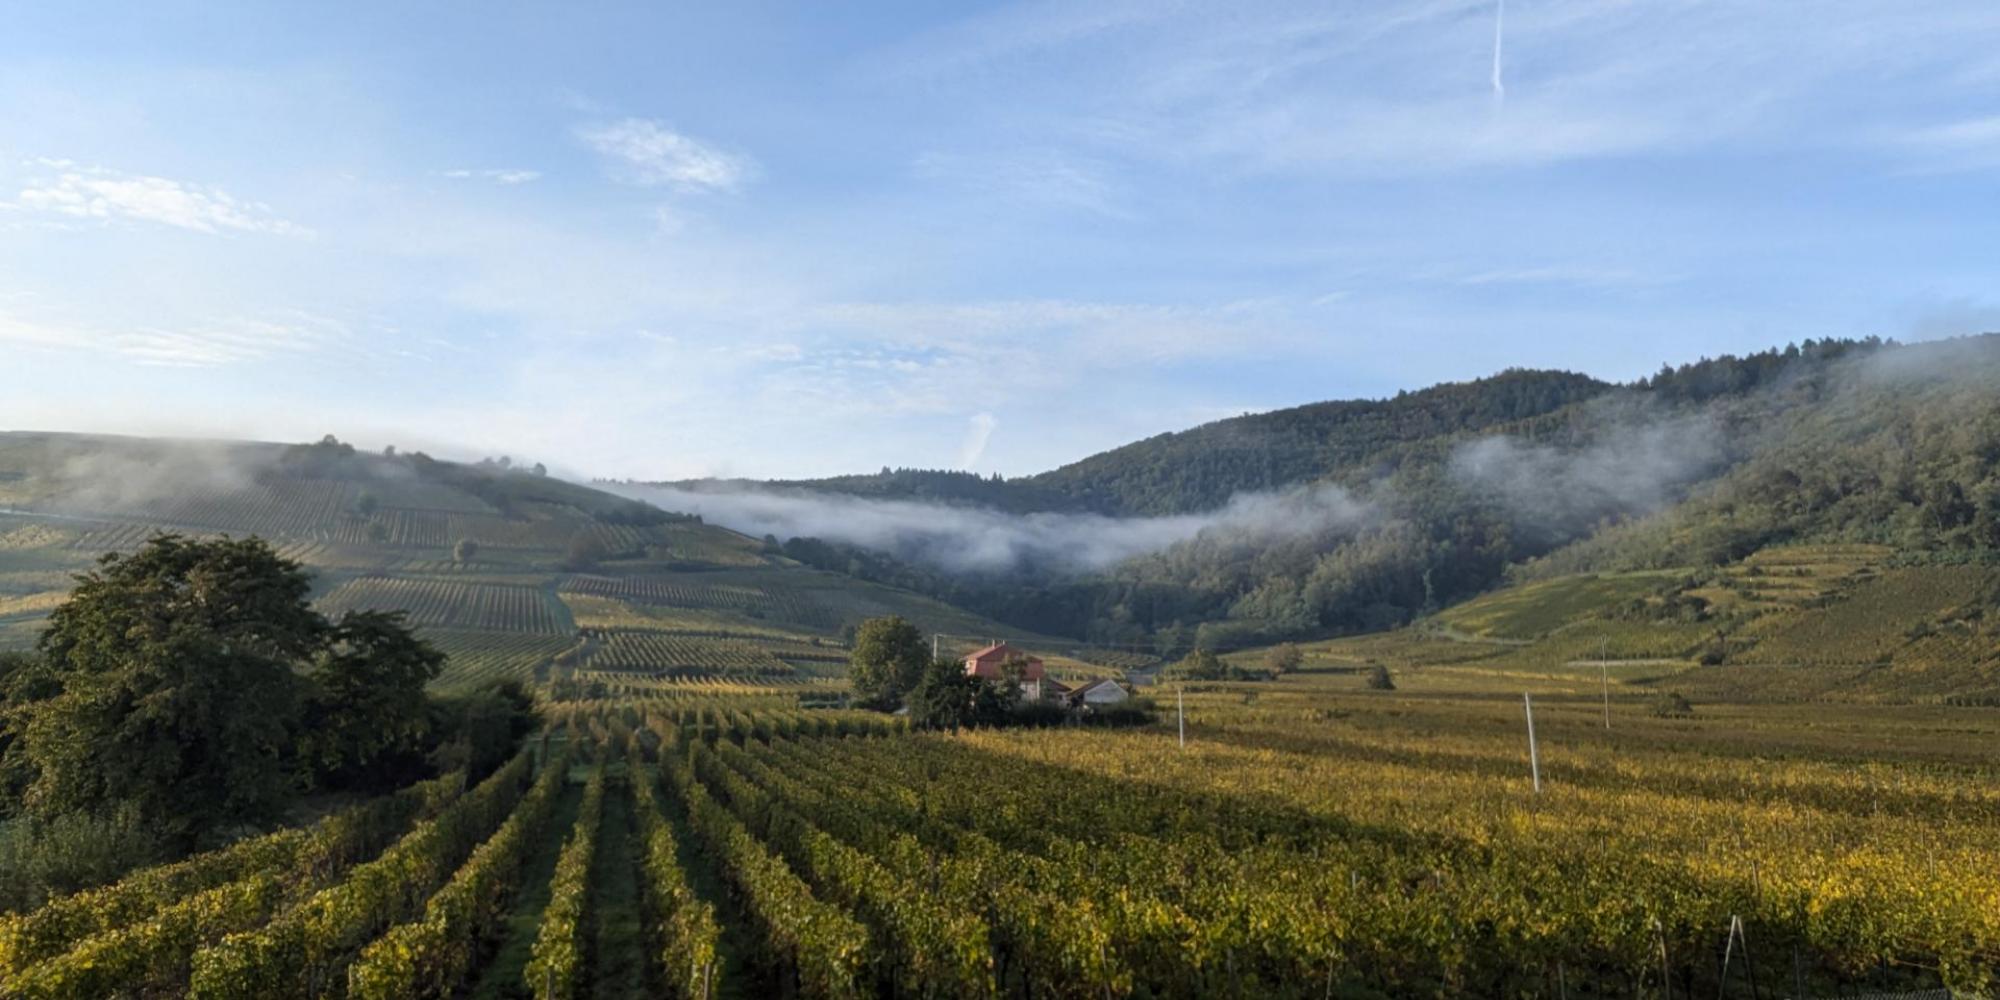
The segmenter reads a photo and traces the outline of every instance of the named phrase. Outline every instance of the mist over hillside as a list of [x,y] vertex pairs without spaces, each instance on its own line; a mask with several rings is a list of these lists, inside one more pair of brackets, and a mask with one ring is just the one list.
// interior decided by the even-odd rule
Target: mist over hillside
[[986,507],[911,500],[881,500],[783,486],[721,485],[694,487],[628,484],[609,488],[669,510],[688,512],[747,534],[779,539],[816,538],[869,547],[902,559],[954,573],[1003,574],[1018,572],[1053,575],[1099,570],[1200,537],[1239,546],[1273,543],[1329,531],[1358,530],[1379,516],[1371,504],[1336,485],[1326,484],[1283,491],[1236,494],[1225,506],[1207,513],[1128,517],[1057,511],[1014,513]]
[[[975,503],[882,499],[795,485],[732,481],[685,484],[604,484],[613,491],[669,510],[686,512],[751,535],[778,539],[811,538],[869,548],[912,563],[955,574],[1057,576],[1104,570],[1190,542],[1221,550],[1273,546],[1311,538],[1347,537],[1388,522],[1397,503],[1388,480],[1372,480],[1354,489],[1332,482],[1234,494],[1219,508],[1195,513],[1122,517],[1064,510],[1010,511]],[[1568,451],[1503,434],[1473,438],[1453,446],[1447,465],[1454,483],[1490,494],[1524,523],[1566,533],[1601,518],[1653,512],[1675,498],[1674,491],[1721,461],[1722,447],[1712,422],[1700,417],[1667,418],[1653,424],[1627,414],[1588,447]]]
[[[1894,459],[1906,472],[1856,476],[1884,442],[1935,426],[1990,417],[1995,340],[1976,338],[1909,346],[1877,341],[1811,341],[1744,357],[1705,358],[1620,387],[1561,373],[1518,372],[1366,402],[1327,403],[1241,418],[1146,440],[1037,476],[1006,480],[943,471],[901,470],[811,482],[624,485],[621,492],[776,541],[801,561],[942,596],[1028,627],[1118,641],[1150,640],[1163,628],[1266,638],[1384,627],[1482,591],[1518,573],[1723,560],[1774,540],[1865,537],[1914,548],[1978,547],[1982,487],[1942,483],[1944,461],[1975,485],[1992,478],[1977,444],[1928,437]],[[1771,485],[1839,474],[1840,507],[1873,506],[1872,519],[1839,518]]]

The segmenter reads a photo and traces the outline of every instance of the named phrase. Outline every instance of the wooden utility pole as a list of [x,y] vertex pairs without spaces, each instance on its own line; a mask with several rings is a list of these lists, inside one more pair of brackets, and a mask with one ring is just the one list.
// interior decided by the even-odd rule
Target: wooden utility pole
[[1538,795],[1542,789],[1539,768],[1538,748],[1535,735],[1532,707],[1532,695],[1524,693],[1524,702],[1534,790]]
[[1177,707],[1179,738],[1179,745],[1181,749],[1185,749],[1185,720],[1184,697],[1184,687],[1177,686]]

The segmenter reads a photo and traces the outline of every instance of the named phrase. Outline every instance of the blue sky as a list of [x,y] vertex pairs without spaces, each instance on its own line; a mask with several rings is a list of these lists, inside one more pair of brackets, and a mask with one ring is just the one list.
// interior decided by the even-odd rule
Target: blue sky
[[1249,410],[1413,388],[1519,365],[1631,378],[1670,362],[1818,336],[1926,337],[2000,329],[2000,4],[1935,0],[1528,0],[1194,4],[1053,2],[1046,4],[136,4],[17,6],[0,36],[0,426],[303,439],[324,434],[459,454],[513,453],[583,476],[815,475],[901,464],[1031,473],[1129,440]]

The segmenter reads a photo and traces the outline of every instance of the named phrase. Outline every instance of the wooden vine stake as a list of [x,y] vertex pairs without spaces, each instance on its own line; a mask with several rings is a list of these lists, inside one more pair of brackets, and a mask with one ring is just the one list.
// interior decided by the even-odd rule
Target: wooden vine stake
[[1524,693],[1524,702],[1534,793],[1539,794],[1542,789],[1537,741],[1535,734],[1531,695]]
[[1662,992],[1666,1000],[1672,1000],[1672,987],[1671,966],[1663,923],[1656,916],[1651,923],[1656,933],[1661,961],[1662,979]]
[[1726,999],[1732,960],[1740,944],[1747,977],[1749,978],[1753,1000],[1761,1000],[1761,994],[1752,961],[1744,925],[1740,915],[1732,915],[1720,975],[1720,995]]

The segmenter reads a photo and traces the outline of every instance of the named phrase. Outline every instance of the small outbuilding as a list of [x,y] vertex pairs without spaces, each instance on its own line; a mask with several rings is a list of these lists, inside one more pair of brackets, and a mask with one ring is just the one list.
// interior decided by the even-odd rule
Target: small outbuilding
[[1064,696],[1064,700],[1073,708],[1087,708],[1114,705],[1128,700],[1133,696],[1126,688],[1115,680],[1105,678],[1087,682],[1071,688]]

